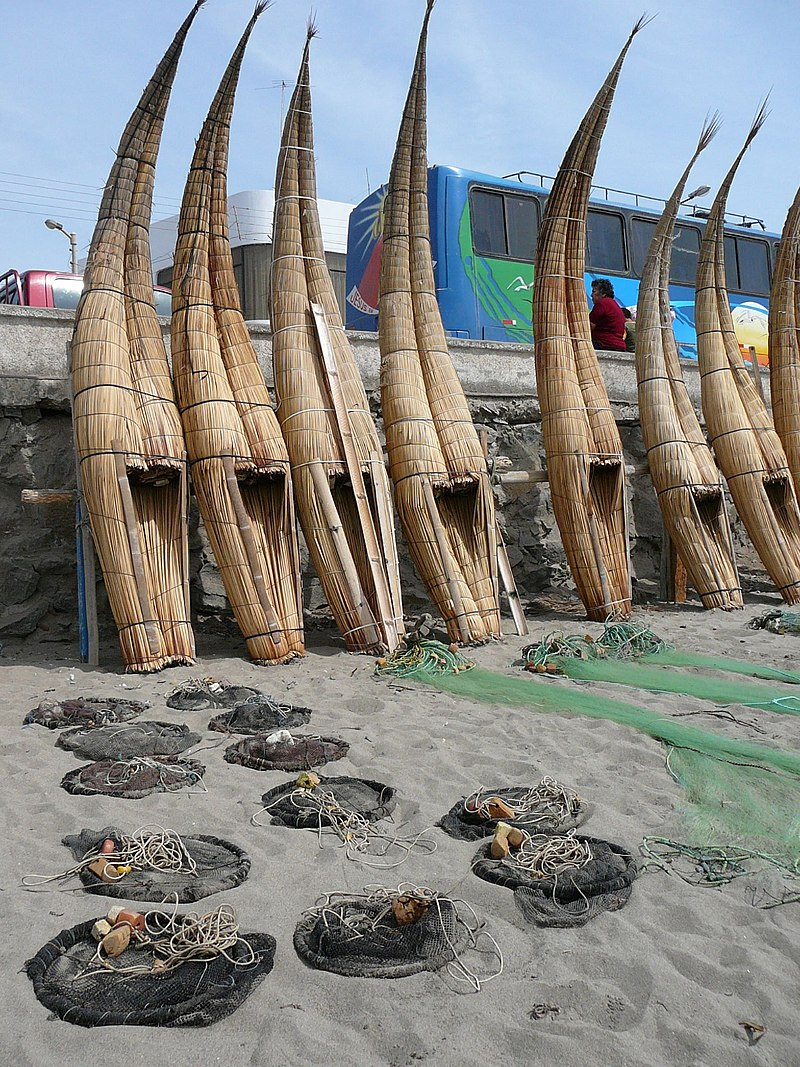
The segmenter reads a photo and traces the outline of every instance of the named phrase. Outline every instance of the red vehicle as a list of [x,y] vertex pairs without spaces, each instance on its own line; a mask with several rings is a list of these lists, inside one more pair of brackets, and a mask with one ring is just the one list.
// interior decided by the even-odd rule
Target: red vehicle
[[[22,272],[11,269],[0,275],[0,304],[10,304],[24,306],[74,310],[77,306],[83,287],[83,275],[41,270],[30,270]],[[171,316],[171,290],[155,285],[154,292],[157,313],[161,316]]]

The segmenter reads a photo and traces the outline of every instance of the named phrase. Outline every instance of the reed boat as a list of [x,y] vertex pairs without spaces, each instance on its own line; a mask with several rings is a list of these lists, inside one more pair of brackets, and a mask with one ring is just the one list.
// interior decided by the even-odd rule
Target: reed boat
[[552,505],[576,588],[590,618],[627,617],[631,612],[631,587],[625,492],[625,469],[621,442],[591,339],[584,281],[588,200],[599,149],[621,69],[633,39],[647,20],[638,20],[610,72],[583,119],[565,155],[549,195],[540,227],[534,271],[533,313],[536,374]]
[[379,340],[381,357],[381,395],[387,448],[397,510],[412,561],[444,620],[451,640],[476,644],[501,635],[497,560],[498,538],[494,499],[482,447],[448,349],[436,298],[430,240],[427,192],[426,64],[427,30],[433,2],[428,1],[389,179],[380,272]]
[[276,175],[271,296],[272,305],[273,357],[277,412],[291,464],[297,510],[309,554],[347,648],[354,652],[377,652],[396,648],[404,632],[402,603],[390,487],[380,443],[367,398],[339,312],[325,258],[317,202],[309,64],[313,25],[309,26],[298,77],[284,125]]
[[286,661],[304,652],[299,559],[288,457],[259,363],[243,318],[234,276],[227,221],[227,167],[230,123],[239,73],[250,34],[265,5],[259,3],[229,63],[198,139],[183,197],[179,221],[173,277],[172,350],[174,379],[198,506],[229,601],[254,662],[266,664]]
[[650,472],[666,530],[686,568],[687,575],[705,607],[728,610],[744,606],[723,494],[723,483],[686,388],[673,329],[669,293],[671,253],[677,215],[691,168],[716,133],[719,124],[716,117],[704,125],[696,150],[680,178],[655,229],[644,264],[637,301],[635,358],[641,428]]
[[185,444],[170,377],[169,366],[153,298],[149,238],[154,171],[167,104],[185,38],[201,3],[191,9],[145,90],[124,131],[104,192],[84,272],[84,290],[77,309],[71,347],[72,407],[79,485],[84,497],[126,670],[145,672],[194,661],[194,641],[190,622],[187,515],[188,498]]
[[724,237],[724,215],[728,194],[742,157],[766,119],[766,109],[762,106],[712,205],[700,247],[696,287],[696,320],[702,408],[711,444],[738,513],[759,556],[776,587],[787,603],[800,603],[800,512],[785,453],[768,411],[745,366],[734,329],[726,285]]
[[796,495],[800,494],[800,191],[799,189],[787,215],[782,232],[774,270],[770,297],[768,342],[771,398],[775,428],[784,448]]

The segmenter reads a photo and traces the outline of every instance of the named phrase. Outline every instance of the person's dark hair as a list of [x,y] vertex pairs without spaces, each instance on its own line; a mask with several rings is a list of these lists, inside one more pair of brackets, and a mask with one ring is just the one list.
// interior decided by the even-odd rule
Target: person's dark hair
[[623,307],[623,315],[626,320],[632,320],[632,315],[629,309],[625,307]]
[[598,291],[601,296],[613,298],[614,296],[614,291],[613,286],[609,280],[604,278],[593,279],[591,288]]

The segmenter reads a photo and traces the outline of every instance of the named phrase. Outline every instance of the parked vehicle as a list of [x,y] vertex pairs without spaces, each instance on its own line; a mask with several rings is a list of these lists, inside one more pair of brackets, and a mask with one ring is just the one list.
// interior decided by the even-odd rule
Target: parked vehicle
[[[532,311],[533,267],[539,223],[547,198],[550,179],[521,172],[517,176],[498,178],[452,167],[438,166],[428,169],[428,197],[437,294],[444,326],[450,336],[530,344],[532,340]],[[647,249],[664,202],[636,193],[594,187],[587,220],[586,290],[589,294],[592,280],[601,276],[612,280],[617,300],[635,316],[639,280]],[[767,325],[771,274],[779,235],[765,232],[759,218],[727,215],[725,231],[726,280],[736,333],[745,360],[767,365]],[[380,252],[382,245],[384,185],[353,209],[349,222],[347,261],[347,329],[376,330]],[[673,245],[670,297],[675,335],[682,357],[696,359],[696,336],[694,316],[694,282],[701,237],[707,211],[691,207],[679,219]]]
[[[73,310],[77,307],[83,287],[83,275],[55,271],[31,270],[20,272],[12,268],[0,276],[0,304],[8,304],[24,306]],[[168,318],[171,314],[171,290],[161,286],[153,286],[157,313]]]

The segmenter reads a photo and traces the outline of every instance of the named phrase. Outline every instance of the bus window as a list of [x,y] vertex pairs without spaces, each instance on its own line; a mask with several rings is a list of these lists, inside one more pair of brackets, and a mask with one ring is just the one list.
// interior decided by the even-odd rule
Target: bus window
[[736,237],[739,278],[739,288],[745,292],[760,295],[770,295],[770,278],[768,246],[766,241]]
[[737,290],[740,288],[736,249],[736,242],[734,237],[725,234],[724,241],[724,249],[726,278],[725,282],[727,290]]
[[531,197],[505,195],[508,254],[512,259],[532,262],[535,257],[539,222],[537,201]]
[[622,217],[618,215],[589,209],[587,227],[587,251],[588,267],[593,271],[609,271],[617,273],[624,273],[626,269]]
[[73,277],[71,278],[54,278],[52,282],[52,293],[53,307],[56,308],[73,310],[77,307],[83,287],[83,277]]
[[535,197],[496,193],[477,189],[471,192],[471,213],[474,249],[478,254],[489,257],[506,258],[522,262],[534,262],[539,220],[539,205]]
[[670,277],[673,282],[694,286],[696,278],[700,244],[700,232],[695,226],[677,225],[673,242]]
[[631,223],[631,251],[632,269],[637,276],[641,277],[648,249],[656,229],[656,222],[637,218],[632,218]]
[[502,194],[491,193],[476,189],[472,194],[471,201],[472,227],[474,248],[479,254],[491,256],[503,256],[507,255],[506,246],[503,201]]

